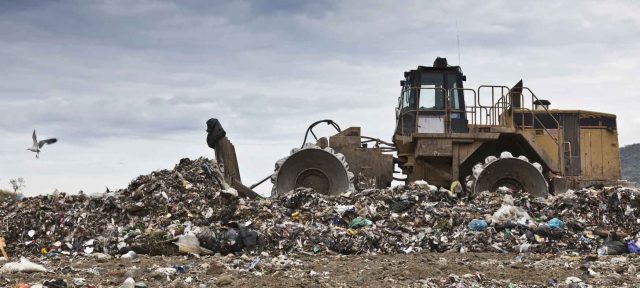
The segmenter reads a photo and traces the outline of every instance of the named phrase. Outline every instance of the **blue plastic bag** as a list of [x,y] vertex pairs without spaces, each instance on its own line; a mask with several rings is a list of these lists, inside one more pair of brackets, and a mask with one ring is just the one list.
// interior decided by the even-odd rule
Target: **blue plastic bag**
[[481,231],[487,228],[488,226],[486,221],[485,220],[477,219],[472,219],[468,225],[468,228],[474,231]]
[[637,245],[637,244],[635,240],[629,240],[627,243],[627,247],[629,251],[629,253],[640,253],[640,249]]
[[561,220],[557,218],[554,218],[549,221],[548,222],[547,224],[550,228],[555,229],[560,229],[564,227],[564,222]]

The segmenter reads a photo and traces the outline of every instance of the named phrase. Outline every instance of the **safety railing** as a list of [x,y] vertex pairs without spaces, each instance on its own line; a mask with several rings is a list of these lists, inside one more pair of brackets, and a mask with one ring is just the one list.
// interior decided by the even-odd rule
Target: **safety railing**
[[[406,107],[400,109],[398,124],[398,131],[403,135],[418,133],[419,129],[419,116],[429,114],[443,117],[443,133],[451,133],[451,113],[464,113],[469,124],[479,126],[495,126],[516,127],[514,112],[520,110],[521,114],[520,121],[517,126],[524,128],[535,128],[536,124],[560,146],[560,139],[549,130],[534,111],[541,111],[535,109],[533,103],[540,99],[528,88],[524,86],[519,94],[521,107],[513,107],[513,92],[507,86],[491,85],[480,85],[477,90],[466,88],[452,88],[448,90],[438,87],[412,87],[410,101],[406,103]],[[425,90],[432,90],[434,98],[441,97],[442,106],[426,107],[421,107],[421,97],[426,96]],[[465,104],[460,110],[451,108],[451,95],[463,95]],[[543,106],[543,111],[554,123],[556,128],[560,126],[559,122],[547,108]],[[524,107],[525,91],[530,95],[531,108]],[[403,107],[406,100],[401,98]],[[530,115],[528,123],[526,115]],[[413,123],[405,123],[409,120]]]
[[[560,145],[560,139],[550,131],[537,115],[534,103],[539,100],[535,94],[527,87],[522,87],[522,92],[518,92],[520,99],[519,98],[520,107],[514,107],[512,102],[513,98],[512,95],[517,94],[505,86],[483,85],[478,88],[477,99],[474,99],[474,105],[466,110],[480,110],[481,113],[488,110],[488,114],[485,119],[479,119],[485,121],[478,123],[478,125],[489,126],[500,126],[515,127],[515,111],[521,110],[520,122],[518,126],[524,128],[536,128],[535,124],[542,128],[554,141],[558,145]],[[479,100],[483,97],[480,92],[484,89],[491,89],[491,104],[482,106]],[[546,115],[555,122],[555,127],[559,127],[559,123],[555,116],[544,106],[542,106]],[[529,92],[530,98],[531,108],[524,107],[525,99],[525,92]],[[500,92],[500,97],[496,99],[496,91],[498,88]],[[530,122],[527,124],[525,115],[529,115]],[[475,112],[468,116],[475,117]]]
[[[464,111],[465,111],[467,119],[471,125],[484,126],[505,126],[510,104],[503,99],[505,99],[504,94],[508,94],[509,88],[505,86],[499,86],[483,85],[476,90],[468,88],[454,88],[450,89],[450,95],[455,95],[454,91],[460,93],[464,96],[465,107]],[[483,97],[480,93],[486,89],[491,89],[491,102],[487,103],[486,104],[488,97]],[[500,90],[500,94],[496,94],[496,90]]]
[[[536,128],[536,124],[541,127],[543,131],[553,139],[556,145],[560,146],[561,142],[560,135],[555,135],[550,132],[550,128],[545,125],[538,116],[538,114],[542,114],[547,116],[547,119],[551,119],[553,121],[553,125],[556,129],[560,129],[560,124],[556,117],[550,112],[546,106],[540,105],[542,108],[542,110],[536,109],[535,104],[540,99],[527,87],[523,87],[521,92],[519,96],[520,98],[519,100],[522,107],[513,107],[513,110],[521,110],[521,114],[519,126],[523,128]],[[524,107],[525,99],[525,92],[529,92],[530,98],[531,108]],[[530,120],[527,124],[525,115],[530,115]],[[543,113],[537,113],[533,111],[543,111]],[[510,99],[513,97],[509,96],[508,98]],[[514,125],[515,123],[515,116],[514,119]]]
[[[406,103],[407,107],[400,108],[396,131],[402,135],[411,135],[417,133],[422,133],[420,127],[420,115],[431,115],[443,118],[443,133],[452,133],[452,113],[464,113],[469,124],[478,127],[504,127],[541,129],[557,144],[560,167],[564,167],[564,147],[562,133],[552,133],[538,115],[542,114],[548,119],[552,119],[555,129],[560,129],[560,123],[544,104],[539,106],[543,109],[535,109],[535,103],[540,100],[529,88],[523,87],[521,92],[515,92],[505,86],[491,85],[481,85],[477,90],[466,88],[452,88],[448,90],[437,87],[412,87],[409,93],[401,93],[401,106],[405,105],[403,96],[409,96],[413,103]],[[434,90],[433,95],[439,97],[444,101],[442,107],[420,107],[420,98],[425,90]],[[465,103],[461,110],[451,108],[451,95],[462,95]],[[513,105],[515,93],[519,94],[519,105]],[[516,114],[520,114],[520,122],[516,123]],[[524,107],[527,102],[531,103],[531,108]],[[525,102],[525,92],[529,101]],[[526,115],[530,115],[528,121]]]
[[[510,105],[507,101],[501,101],[501,99],[504,99],[504,95],[510,94],[510,90],[507,86],[489,85],[482,85],[477,88],[478,105],[481,107],[488,107],[489,112],[485,120],[481,125],[498,126],[504,125],[504,120],[501,122],[500,120],[506,115]],[[483,105],[482,100],[487,101],[488,97],[483,96],[482,92],[490,89],[490,97],[491,101],[489,105]]]

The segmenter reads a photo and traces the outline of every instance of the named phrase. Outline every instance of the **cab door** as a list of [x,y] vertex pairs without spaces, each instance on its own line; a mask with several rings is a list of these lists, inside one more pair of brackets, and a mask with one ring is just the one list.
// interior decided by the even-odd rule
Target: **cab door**
[[446,89],[444,86],[444,73],[435,71],[426,71],[422,73],[420,82],[418,108],[418,122],[417,133],[445,133],[446,121]]

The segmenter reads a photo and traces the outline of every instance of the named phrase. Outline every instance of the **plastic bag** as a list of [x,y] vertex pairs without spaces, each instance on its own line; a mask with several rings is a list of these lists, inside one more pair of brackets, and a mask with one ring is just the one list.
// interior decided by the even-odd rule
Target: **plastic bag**
[[502,206],[492,215],[492,223],[499,224],[503,224],[510,221],[515,221],[519,219],[524,218],[528,220],[531,218],[526,211],[519,207],[514,206],[514,201],[511,195],[504,195]]
[[636,241],[634,240],[629,240],[627,243],[627,248],[630,254],[631,253],[640,253],[640,249],[637,245]]
[[34,263],[23,257],[20,257],[20,262],[10,262],[3,265],[0,269],[0,273],[4,273],[25,272],[47,272],[47,269],[43,266],[39,264]]
[[468,225],[468,227],[469,229],[475,231],[481,231],[487,228],[487,223],[485,220],[477,219],[472,219]]
[[201,247],[198,238],[194,235],[181,235],[175,245],[177,245],[179,249],[179,252],[190,254],[203,255],[213,255],[214,252],[205,248]]
[[560,229],[564,227],[564,222],[561,220],[557,218],[554,218],[549,221],[548,222],[547,224],[550,228],[555,229]]
[[374,223],[370,220],[362,217],[357,217],[352,220],[349,226],[351,228],[358,228],[368,226],[370,226]]
[[207,134],[207,143],[209,147],[215,149],[217,145],[218,141],[226,136],[226,132],[225,131],[222,127],[218,119],[214,118],[210,118],[206,123],[208,136]]

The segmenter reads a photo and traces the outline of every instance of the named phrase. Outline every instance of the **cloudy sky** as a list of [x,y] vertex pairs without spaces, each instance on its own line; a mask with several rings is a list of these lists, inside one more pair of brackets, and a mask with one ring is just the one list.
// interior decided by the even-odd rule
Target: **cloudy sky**
[[[447,57],[451,64],[461,64],[468,79],[467,88],[489,83],[511,86],[521,78],[539,97],[551,100],[553,107],[590,109],[618,114],[620,143],[625,144],[640,142],[637,79],[640,69],[640,1],[482,1],[439,1],[208,1],[196,1],[0,1],[0,188],[8,188],[10,178],[25,177],[27,195],[50,193],[56,188],[68,192],[102,192],[105,186],[123,189],[135,176],[175,165],[183,157],[214,156],[205,143],[205,121],[212,117],[220,118],[238,153],[243,181],[250,184],[272,172],[274,162],[300,143],[306,127],[317,119],[331,118],[343,127],[362,126],[364,134],[390,140],[395,123],[394,109],[402,73],[419,65],[430,65],[436,56]],[[27,149],[33,128],[42,137],[59,137],[59,143],[46,147],[39,161]],[[460,59],[458,55],[456,34],[460,37]],[[269,191],[269,184],[259,190]],[[329,128],[319,132],[329,134]]]

